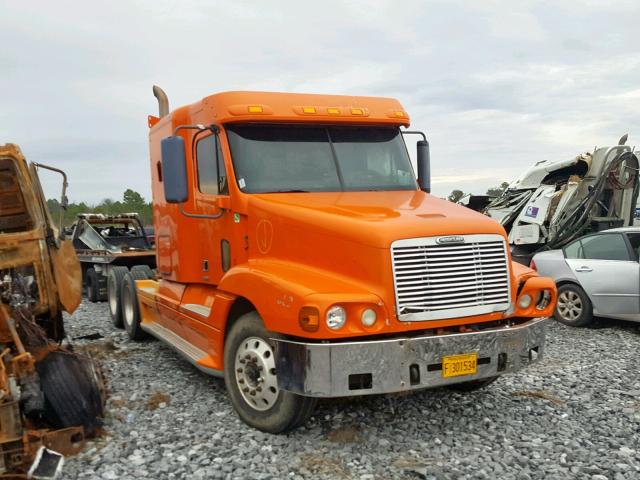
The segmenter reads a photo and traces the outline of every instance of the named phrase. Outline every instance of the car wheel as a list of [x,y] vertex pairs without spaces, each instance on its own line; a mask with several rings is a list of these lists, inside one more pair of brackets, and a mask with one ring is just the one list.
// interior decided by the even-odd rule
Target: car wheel
[[575,284],[563,284],[558,289],[558,296],[555,314],[555,319],[568,326],[580,327],[589,325],[593,320],[591,302],[587,295],[581,287]]
[[249,312],[241,317],[231,328],[225,341],[224,362],[225,383],[232,404],[241,419],[250,426],[269,433],[282,433],[293,429],[305,422],[312,413],[316,404],[315,398],[301,396],[279,389],[271,340],[275,335],[267,331],[257,312]]
[[108,301],[111,318],[114,326],[121,329],[123,326],[122,314],[121,291],[122,280],[128,271],[128,268],[123,266],[115,266],[110,269],[108,280]]
[[121,291],[122,318],[124,327],[127,332],[130,339],[137,341],[144,339],[148,336],[140,326],[141,319],[136,290],[135,280],[131,272],[127,272],[122,280]]
[[86,289],[87,297],[90,302],[95,303],[99,301],[98,283],[97,272],[93,268],[89,268],[86,272]]

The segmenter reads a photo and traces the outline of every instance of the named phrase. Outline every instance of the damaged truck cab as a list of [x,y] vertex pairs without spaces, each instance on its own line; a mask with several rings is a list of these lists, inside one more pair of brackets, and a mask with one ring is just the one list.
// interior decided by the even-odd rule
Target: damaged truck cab
[[418,176],[416,180],[403,137],[410,118],[397,100],[385,98],[250,92],[219,93],[169,113],[167,97],[158,87],[153,89],[160,102],[160,117],[149,117],[151,169],[158,277],[135,281],[130,275],[122,281],[124,324],[133,339],[149,333],[169,344],[202,371],[224,377],[233,406],[245,423],[274,434],[297,427],[312,413],[316,398],[388,393],[446,385],[467,389],[482,387],[504,373],[513,372],[539,359],[544,350],[545,318],[553,312],[557,293],[553,281],[511,261],[505,230],[488,217],[429,195],[428,142],[418,141]]

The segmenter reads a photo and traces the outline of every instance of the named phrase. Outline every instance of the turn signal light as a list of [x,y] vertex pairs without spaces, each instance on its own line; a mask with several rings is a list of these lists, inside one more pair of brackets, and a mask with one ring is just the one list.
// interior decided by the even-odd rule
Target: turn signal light
[[319,328],[319,321],[320,315],[319,310],[315,307],[311,307],[307,306],[302,308],[299,313],[299,323],[301,328],[306,331],[311,332],[316,332]]

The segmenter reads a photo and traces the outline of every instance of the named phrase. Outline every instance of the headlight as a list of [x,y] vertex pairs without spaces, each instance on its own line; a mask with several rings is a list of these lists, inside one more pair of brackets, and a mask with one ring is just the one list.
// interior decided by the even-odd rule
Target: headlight
[[346,320],[346,312],[344,308],[340,306],[336,305],[327,310],[326,316],[326,320],[327,326],[331,329],[336,330],[341,328],[345,324]]
[[377,317],[376,312],[372,309],[365,309],[362,313],[361,317],[361,321],[364,327],[370,327],[374,325],[377,319]]
[[526,294],[523,294],[518,301],[518,306],[523,309],[527,309],[531,304],[532,303],[532,299],[530,295]]

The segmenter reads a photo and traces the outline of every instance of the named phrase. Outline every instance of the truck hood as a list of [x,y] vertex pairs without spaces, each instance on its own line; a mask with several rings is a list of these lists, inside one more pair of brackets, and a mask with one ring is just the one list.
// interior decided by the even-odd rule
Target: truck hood
[[[284,229],[294,235],[296,231],[340,238],[371,247],[388,249],[394,240],[417,237],[491,233],[505,236],[504,228],[492,219],[464,207],[419,191],[405,191],[335,192],[256,194],[249,196],[249,209],[255,218],[272,221],[275,230]],[[298,236],[297,241],[304,240]]]

